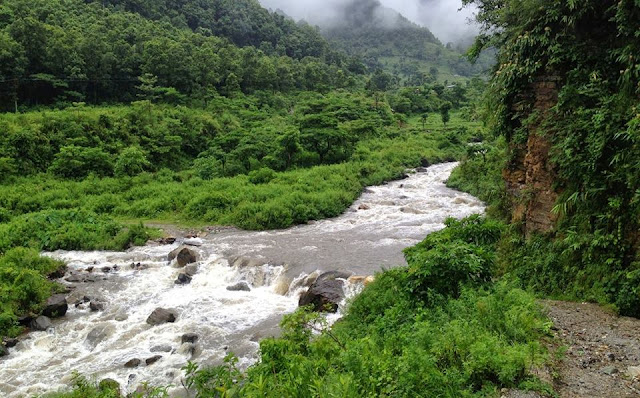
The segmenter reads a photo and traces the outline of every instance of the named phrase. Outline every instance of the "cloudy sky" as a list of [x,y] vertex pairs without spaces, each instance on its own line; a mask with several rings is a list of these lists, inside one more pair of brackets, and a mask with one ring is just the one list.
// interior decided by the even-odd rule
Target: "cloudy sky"
[[[477,32],[477,28],[469,24],[469,20],[473,15],[473,9],[465,9],[458,11],[461,7],[461,0],[379,0],[382,5],[396,10],[412,21],[427,27],[443,42],[457,41],[462,38],[473,35]],[[275,9],[280,9],[296,19],[304,19],[313,23],[317,23],[335,18],[335,10],[337,5],[344,4],[346,0],[260,0],[264,7]]]

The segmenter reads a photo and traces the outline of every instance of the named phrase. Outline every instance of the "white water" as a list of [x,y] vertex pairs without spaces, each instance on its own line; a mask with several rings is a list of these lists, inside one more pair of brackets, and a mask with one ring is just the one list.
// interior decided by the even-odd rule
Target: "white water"
[[[47,255],[66,261],[71,271],[87,275],[86,268],[94,266],[93,276],[99,277],[95,283],[64,283],[73,288],[69,296],[70,310],[63,319],[54,321],[54,328],[46,332],[34,332],[24,336],[6,359],[0,360],[0,397],[15,398],[68,387],[73,370],[97,380],[111,378],[117,380],[126,392],[132,392],[143,380],[158,385],[175,385],[170,391],[175,397],[184,393],[182,368],[190,358],[202,364],[217,364],[230,350],[240,356],[243,365],[249,365],[255,358],[260,338],[277,333],[277,325],[282,315],[294,311],[302,289],[299,283],[306,275],[318,270],[345,270],[361,275],[370,275],[384,267],[404,264],[401,250],[416,243],[429,233],[442,228],[446,217],[461,218],[484,211],[484,204],[469,195],[448,189],[443,185],[456,164],[450,163],[430,167],[428,172],[412,174],[408,179],[369,189],[343,216],[281,231],[254,232],[230,231],[209,235],[197,250],[200,254],[199,270],[189,285],[180,286],[173,284],[179,271],[167,262],[167,254],[179,244],[136,248],[124,253],[102,252],[55,252]],[[176,322],[152,327],[146,323],[146,319],[156,307],[172,308],[179,314]],[[103,312],[92,312],[84,305],[75,308],[72,303],[85,295],[102,300],[107,304]],[[244,279],[253,286],[250,292],[230,292],[225,287]],[[180,342],[183,333],[197,333],[200,337],[195,347]],[[87,336],[94,330],[102,330],[103,339],[94,345],[87,343]],[[228,260],[239,256],[250,259],[250,266],[231,266]],[[139,368],[125,369],[123,364],[134,358],[142,359],[143,363]],[[155,355],[163,355],[157,363],[145,367],[144,360]],[[171,352],[151,352],[151,347],[169,345]],[[101,271],[104,266],[119,266],[117,271],[106,274]],[[346,285],[347,294],[357,294],[358,286]],[[147,268],[131,269],[130,264],[139,262]]]

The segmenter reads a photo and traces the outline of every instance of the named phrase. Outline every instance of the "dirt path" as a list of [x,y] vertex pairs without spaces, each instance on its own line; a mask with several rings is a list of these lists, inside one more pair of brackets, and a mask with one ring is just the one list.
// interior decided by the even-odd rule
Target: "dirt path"
[[587,397],[604,397],[608,398],[627,397],[640,397],[640,319],[617,316],[597,305],[555,301],[546,301],[542,303],[547,307],[550,319],[554,322],[554,331],[553,350],[567,351],[553,373],[554,388],[561,398]]

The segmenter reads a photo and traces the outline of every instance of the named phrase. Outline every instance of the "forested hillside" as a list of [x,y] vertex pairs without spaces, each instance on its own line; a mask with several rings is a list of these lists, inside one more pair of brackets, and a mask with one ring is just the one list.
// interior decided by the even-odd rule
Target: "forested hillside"
[[[310,90],[324,91],[330,88],[346,87],[354,84],[345,65],[345,56],[328,50],[328,44],[313,29],[301,27],[259,8],[259,14],[282,22],[284,31],[277,31],[272,34],[291,42],[287,50],[280,52],[249,47],[238,47],[223,36],[213,35],[211,30],[180,27],[165,21],[152,21],[142,15],[79,0],[30,1],[9,0],[0,5],[0,66],[0,106],[6,110],[22,106],[61,104],[75,102],[99,103],[106,102],[128,102],[138,99],[156,99],[172,103],[183,103],[185,99],[205,101],[215,93],[231,95],[236,92]],[[229,22],[235,8],[227,6],[223,22],[207,22],[218,27],[244,25],[239,21]],[[140,5],[140,11],[153,16],[158,8],[148,10]],[[250,1],[245,9],[250,11],[259,7]],[[245,32],[249,38],[255,35]]]

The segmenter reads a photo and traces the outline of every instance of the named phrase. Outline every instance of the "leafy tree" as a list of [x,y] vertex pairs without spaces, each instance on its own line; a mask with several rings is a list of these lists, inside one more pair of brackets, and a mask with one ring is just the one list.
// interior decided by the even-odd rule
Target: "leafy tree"
[[147,159],[146,155],[140,147],[132,146],[125,149],[119,154],[114,166],[114,174],[119,177],[124,176],[135,176],[150,168],[151,164]]
[[450,120],[450,111],[453,105],[449,102],[444,102],[440,107],[440,113],[442,121],[445,126]]

